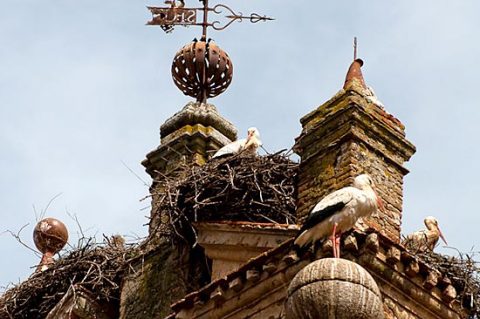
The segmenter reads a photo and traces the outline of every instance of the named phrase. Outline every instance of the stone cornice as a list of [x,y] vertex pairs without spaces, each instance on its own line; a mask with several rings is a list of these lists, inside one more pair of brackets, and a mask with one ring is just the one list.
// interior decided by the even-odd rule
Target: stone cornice
[[[371,230],[363,231],[354,230],[342,240],[342,250],[344,258],[357,262],[368,270],[380,285],[384,297],[395,298],[401,295],[408,303],[397,305],[406,308],[403,310],[416,313],[415,318],[440,318],[455,319],[464,318],[468,315],[455,298],[457,292],[448,282],[444,276],[417,258],[403,247],[384,236]],[[331,245],[328,241],[313,253],[309,252],[300,258],[291,250],[292,240],[288,240],[277,247],[266,252],[251,260],[235,271],[209,284],[198,291],[191,293],[171,306],[175,312],[166,318],[197,318],[215,314],[220,317],[247,306],[252,301],[281,290],[286,299],[286,288],[288,284],[298,271],[313,260],[326,257],[331,255]],[[242,296],[249,291],[248,295]]]
[[211,126],[231,140],[235,140],[237,137],[237,131],[233,124],[221,116],[213,104],[194,102],[188,102],[182,110],[173,115],[171,118],[167,119],[160,129],[162,139],[179,129],[187,125],[191,125],[200,124],[206,127]]
[[[372,137],[376,140],[382,141],[383,144],[391,148],[393,153],[402,156],[404,161],[412,156],[416,151],[415,146],[406,139],[402,126],[395,125],[395,121],[391,120],[393,117],[377,106],[369,103],[354,91],[342,91],[338,95],[301,119],[301,122],[304,127],[301,135],[296,140],[296,152],[306,148],[315,143],[317,149],[322,149],[330,147],[333,142],[337,142],[338,135],[345,134],[354,130],[358,133],[361,128],[365,142],[368,142],[367,137]],[[315,154],[307,154],[307,158]],[[318,136],[323,137],[318,140]]]

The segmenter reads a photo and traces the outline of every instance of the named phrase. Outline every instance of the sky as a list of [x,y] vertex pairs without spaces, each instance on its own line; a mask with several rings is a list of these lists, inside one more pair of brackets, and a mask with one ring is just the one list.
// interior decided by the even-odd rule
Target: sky
[[[200,34],[201,29],[179,27],[171,34],[165,34],[160,28],[144,25],[151,17],[145,5],[162,5],[162,1],[90,0],[2,0],[0,17],[0,236],[0,288],[27,279],[40,258],[16,240],[8,231],[19,233],[23,243],[33,248],[32,231],[40,215],[58,218],[70,228],[70,245],[75,245],[80,230],[89,236],[121,234],[131,241],[146,235],[149,210],[148,186],[151,181],[140,163],[147,153],[159,145],[159,126],[191,100],[174,86],[170,73],[171,61],[177,50]],[[436,216],[449,245],[463,251],[480,250],[478,196],[480,189],[478,164],[480,131],[480,105],[478,94],[480,43],[478,39],[480,2],[476,0],[332,1],[242,1],[224,0],[231,8],[244,13],[255,12],[272,16],[277,20],[265,23],[235,23],[223,32],[212,31],[209,35],[228,53],[234,64],[234,81],[225,93],[211,101],[221,114],[235,124],[241,137],[251,125],[259,128],[265,148],[270,151],[290,148],[301,131],[299,118],[316,108],[340,90],[353,55],[352,44],[354,35],[358,37],[358,54],[365,62],[363,73],[367,84],[372,87],[388,111],[405,123],[407,138],[417,146],[417,152],[406,165],[411,172],[405,177],[403,232],[408,233],[423,228],[423,217]],[[186,0],[187,6],[198,6],[197,0]],[[441,252],[455,254],[452,248],[440,248]]]

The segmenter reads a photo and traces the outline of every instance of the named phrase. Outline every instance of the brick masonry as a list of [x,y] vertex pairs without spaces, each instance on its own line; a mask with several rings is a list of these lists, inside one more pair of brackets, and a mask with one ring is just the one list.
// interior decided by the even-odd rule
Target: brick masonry
[[205,257],[201,248],[193,249],[180,242],[173,246],[168,235],[171,230],[168,215],[158,210],[158,199],[163,193],[161,180],[166,176],[171,177],[178,176],[179,172],[178,167],[183,164],[192,165],[201,165],[205,163],[213,152],[235,139],[237,134],[235,127],[218,113],[214,105],[194,102],[190,102],[182,110],[171,117],[161,126],[160,131],[161,142],[158,148],[147,154],[146,158],[142,163],[153,180],[150,190],[152,197],[151,220],[149,226],[149,234],[148,247],[154,247],[153,252],[140,261],[132,273],[126,276],[123,281],[120,306],[120,319],[163,318],[171,312],[170,304],[174,301],[206,284],[205,279],[201,276],[206,272],[202,267],[205,263]]
[[365,221],[367,225],[373,227],[393,240],[399,243],[402,213],[403,177],[409,172],[403,165],[415,153],[415,147],[406,139],[403,124],[397,119],[385,111],[382,106],[373,103],[366,98],[367,92],[363,82],[355,78],[349,80],[345,87],[331,99],[301,119],[303,129],[301,135],[296,139],[295,150],[301,157],[300,170],[298,182],[298,207],[297,216],[303,220],[315,204],[328,193],[351,184],[354,177],[362,173],[367,173],[374,179],[377,192],[384,202],[386,211]]

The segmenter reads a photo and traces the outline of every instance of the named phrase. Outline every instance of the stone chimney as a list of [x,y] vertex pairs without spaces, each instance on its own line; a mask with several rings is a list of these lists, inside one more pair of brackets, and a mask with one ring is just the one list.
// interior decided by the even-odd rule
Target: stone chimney
[[400,231],[402,212],[403,188],[403,177],[409,172],[403,165],[415,153],[415,147],[406,138],[403,124],[397,119],[386,111],[371,89],[366,85],[361,72],[362,60],[356,59],[349,68],[343,89],[328,101],[301,119],[302,133],[296,140],[295,151],[301,157],[298,187],[298,204],[297,216],[303,219],[320,199],[330,192],[351,184],[356,175],[367,172],[375,181],[377,193],[384,201],[386,211],[366,220],[364,225],[358,227],[373,227],[396,242],[400,241]]
[[[151,176],[153,180],[150,190],[152,197],[152,219],[150,223],[150,232],[158,226],[160,215],[154,213],[157,194],[161,193],[161,190],[157,189],[158,180],[166,176],[174,174],[177,168],[182,164],[191,165],[202,165],[207,161],[211,154],[223,146],[237,139],[237,131],[233,124],[221,116],[217,111],[216,107],[212,104],[196,102],[189,102],[182,110],[171,117],[160,127],[160,132],[161,142],[159,147],[155,150],[147,154],[145,159],[141,164],[146,167],[146,172]],[[169,222],[164,219],[164,223]]]

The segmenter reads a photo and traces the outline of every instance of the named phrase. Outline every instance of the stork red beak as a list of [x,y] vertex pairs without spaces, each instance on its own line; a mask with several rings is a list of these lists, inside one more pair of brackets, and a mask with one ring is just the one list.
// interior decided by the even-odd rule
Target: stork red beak
[[443,235],[443,234],[440,229],[440,228],[437,227],[438,231],[439,231],[439,235],[440,237],[447,246],[448,244],[444,236]]

